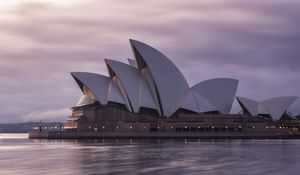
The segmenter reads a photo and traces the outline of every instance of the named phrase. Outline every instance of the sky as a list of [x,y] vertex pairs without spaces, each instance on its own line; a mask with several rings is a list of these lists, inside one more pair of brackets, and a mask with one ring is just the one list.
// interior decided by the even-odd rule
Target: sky
[[[151,1],[135,0],[80,0],[0,0],[0,123],[32,121],[65,121],[71,113],[70,107],[75,105],[82,93],[70,75],[71,71],[79,71],[92,72],[108,75],[104,62],[105,58],[113,59],[125,62],[127,58],[133,58],[128,39],[132,38],[146,43],[158,49],[174,62],[182,72],[191,86],[199,82],[212,78],[225,77],[239,79],[237,95],[251,98],[259,101],[278,96],[300,96],[300,1],[294,0],[262,0],[258,1],[248,0],[191,0],[187,1],[169,0],[155,0]],[[288,110],[294,114],[300,114],[300,98]],[[236,113],[241,110],[235,100],[231,113]]]

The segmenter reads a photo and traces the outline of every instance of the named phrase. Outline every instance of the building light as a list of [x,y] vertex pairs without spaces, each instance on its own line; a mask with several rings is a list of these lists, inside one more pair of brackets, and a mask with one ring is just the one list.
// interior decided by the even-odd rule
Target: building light
[[173,126],[170,127],[173,129]]
[[283,127],[280,126],[279,128],[281,129]]
[[253,130],[255,127],[256,126],[252,126]]
[[212,126],[212,130],[214,127],[215,126]]
[[187,128],[187,126],[184,127]]
[[144,126],[144,130],[146,127],[147,126]]
[[156,127],[159,129],[159,126]]
[[91,126],[89,126],[89,129],[91,129]]
[[132,129],[132,126],[128,127],[131,129]]
[[198,128],[201,128],[199,125]]
[[116,126],[117,129],[120,127]]
[[238,127],[241,128],[241,126]]
[[228,127],[229,126],[225,126],[226,130]]
[[105,129],[105,126],[102,126],[103,129]]

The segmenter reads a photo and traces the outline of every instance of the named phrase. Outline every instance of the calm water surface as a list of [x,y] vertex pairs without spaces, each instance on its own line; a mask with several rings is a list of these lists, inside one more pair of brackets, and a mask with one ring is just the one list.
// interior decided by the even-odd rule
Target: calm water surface
[[213,140],[146,140],[139,141],[127,140],[55,140],[31,140],[27,139],[27,134],[0,134],[0,175],[14,175],[41,174],[45,175],[52,174],[58,174],[62,175],[77,174],[87,175],[96,174],[149,174],[153,175],[158,174],[193,174],[197,175],[214,174],[270,174],[274,175],[283,174],[300,174],[300,140],[225,140],[221,141]]

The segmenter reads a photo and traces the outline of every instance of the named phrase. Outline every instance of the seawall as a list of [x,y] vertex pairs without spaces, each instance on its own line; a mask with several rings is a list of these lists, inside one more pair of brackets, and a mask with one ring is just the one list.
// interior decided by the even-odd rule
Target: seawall
[[300,139],[300,134],[291,134],[287,132],[207,132],[203,133],[181,132],[65,132],[53,131],[43,132],[33,131],[29,133],[29,139]]

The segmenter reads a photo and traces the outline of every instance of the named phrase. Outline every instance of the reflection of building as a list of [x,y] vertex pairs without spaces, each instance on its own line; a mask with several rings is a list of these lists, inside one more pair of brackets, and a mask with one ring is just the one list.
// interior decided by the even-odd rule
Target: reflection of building
[[133,40],[129,40],[134,54],[135,60],[128,59],[129,64],[107,59],[105,61],[108,71],[109,76],[82,72],[72,72],[71,74],[81,89],[83,94],[76,106],[72,108],[73,112],[65,126],[66,129],[72,129],[80,131],[92,131],[96,132],[103,131],[141,131],[145,132],[152,131],[189,131],[193,132],[210,131],[240,131],[243,129],[265,129],[269,126],[274,125],[274,121],[267,117],[279,120],[291,104],[295,101],[296,97],[281,97],[259,102],[245,98],[237,97],[238,101],[242,107],[244,114],[229,114],[234,100],[238,84],[238,80],[227,78],[219,78],[207,80],[190,87],[183,75],[179,70],[167,57],[157,50],[143,43]]

